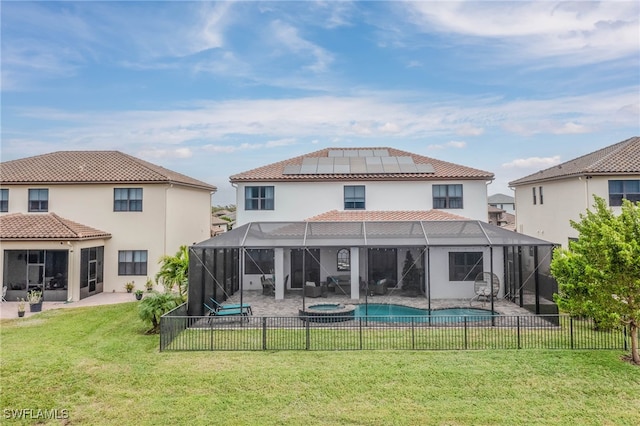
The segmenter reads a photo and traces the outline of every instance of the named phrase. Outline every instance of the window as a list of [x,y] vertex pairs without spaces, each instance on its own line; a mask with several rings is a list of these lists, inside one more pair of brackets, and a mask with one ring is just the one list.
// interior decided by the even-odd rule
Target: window
[[640,180],[608,180],[609,188],[609,206],[622,206],[622,199],[626,199],[632,202],[640,201]]
[[29,197],[29,212],[48,212],[48,189],[29,189],[28,195]]
[[433,208],[440,209],[459,209],[463,208],[463,197],[462,184],[452,184],[448,185],[433,185]]
[[7,189],[0,189],[0,212],[8,212],[8,204],[9,190]]
[[536,187],[534,187],[532,188],[533,204],[535,205],[537,204],[536,193]]
[[357,186],[344,186],[344,210],[353,209],[365,209],[365,186],[361,185]]
[[477,274],[484,272],[483,271],[483,252],[449,252],[449,281],[474,281]]
[[539,188],[539,195],[540,205],[544,204],[543,203],[543,188],[541,185]]
[[142,188],[114,188],[114,211],[142,211],[142,206],[143,192]]
[[262,275],[271,274],[274,269],[274,253],[273,249],[247,249],[245,253],[245,274],[260,274]]
[[118,275],[147,275],[147,250],[139,250],[137,251],[118,251]]
[[250,186],[245,188],[245,210],[274,210],[274,186]]
[[350,271],[350,252],[348,249],[344,248],[337,251],[337,271]]

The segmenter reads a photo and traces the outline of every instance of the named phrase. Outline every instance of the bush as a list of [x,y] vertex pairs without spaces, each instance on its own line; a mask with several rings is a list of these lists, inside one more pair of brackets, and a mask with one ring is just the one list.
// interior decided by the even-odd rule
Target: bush
[[155,334],[159,332],[161,316],[178,306],[181,302],[180,296],[170,293],[164,293],[152,292],[139,303],[139,317],[146,323],[153,327],[146,332],[149,334]]

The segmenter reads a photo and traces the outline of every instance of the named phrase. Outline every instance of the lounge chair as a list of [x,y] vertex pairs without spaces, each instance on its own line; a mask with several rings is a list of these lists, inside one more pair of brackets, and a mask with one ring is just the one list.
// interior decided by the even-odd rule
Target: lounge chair
[[484,304],[492,299],[497,298],[499,292],[500,286],[499,278],[494,274],[487,272],[480,272],[476,277],[474,283],[474,292],[475,294],[470,301],[470,305],[475,300],[480,301]]
[[8,287],[7,286],[3,286],[2,291],[2,297],[1,301],[4,302],[6,302],[6,299],[5,299]]
[[217,311],[223,310],[234,309],[239,309],[243,308],[247,310],[250,315],[252,315],[252,309],[250,304],[248,303],[244,303],[222,304],[218,303],[215,299],[211,298],[210,299],[210,300],[214,305],[216,307]]
[[249,316],[249,310],[245,308],[231,309],[218,310],[211,307],[204,302],[204,306],[210,316]]

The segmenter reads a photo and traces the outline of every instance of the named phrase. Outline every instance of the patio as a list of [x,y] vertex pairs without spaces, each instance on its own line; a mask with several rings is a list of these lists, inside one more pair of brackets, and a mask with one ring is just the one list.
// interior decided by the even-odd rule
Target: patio
[[[303,306],[303,300],[302,291],[286,291],[285,299],[276,300],[271,296],[265,296],[259,291],[242,291],[242,299],[239,291],[223,303],[241,303],[251,303],[253,316],[270,317],[298,317],[298,312]],[[305,296],[304,301],[305,307],[316,304],[331,303],[340,303],[344,304],[367,303],[394,304],[423,309],[428,309],[428,301],[426,297],[408,297],[400,295],[391,294],[375,296],[369,296],[361,295],[360,299],[356,301],[344,295],[333,293],[328,293],[327,297],[311,298]],[[494,310],[501,315],[531,315],[529,311],[505,299],[495,299],[494,304]],[[438,299],[431,301],[431,309],[460,308],[470,308],[469,299]],[[490,310],[490,303],[474,301],[471,307]]]

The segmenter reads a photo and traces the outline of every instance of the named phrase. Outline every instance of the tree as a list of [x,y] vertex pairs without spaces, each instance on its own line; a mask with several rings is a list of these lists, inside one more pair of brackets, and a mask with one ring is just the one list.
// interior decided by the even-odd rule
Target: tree
[[595,196],[595,211],[587,210],[586,215],[580,215],[580,222],[571,221],[571,226],[579,232],[579,239],[571,243],[568,249],[555,249],[550,271],[559,283],[559,293],[555,295],[555,299],[561,309],[575,315],[590,317],[601,327],[627,326],[630,332],[632,361],[636,364],[640,364],[640,356],[638,352],[638,327],[640,323],[640,202],[634,203],[624,199],[620,215],[616,215],[608,208],[604,199]]
[[186,301],[188,288],[188,278],[189,256],[187,246],[182,245],[174,256],[163,255],[159,261],[162,265],[155,277],[156,281],[161,282],[167,292],[172,292],[176,287],[182,301]]
[[420,272],[414,263],[415,263],[414,259],[410,250],[407,250],[402,272],[403,288],[409,294],[412,296],[416,296],[420,289]]

